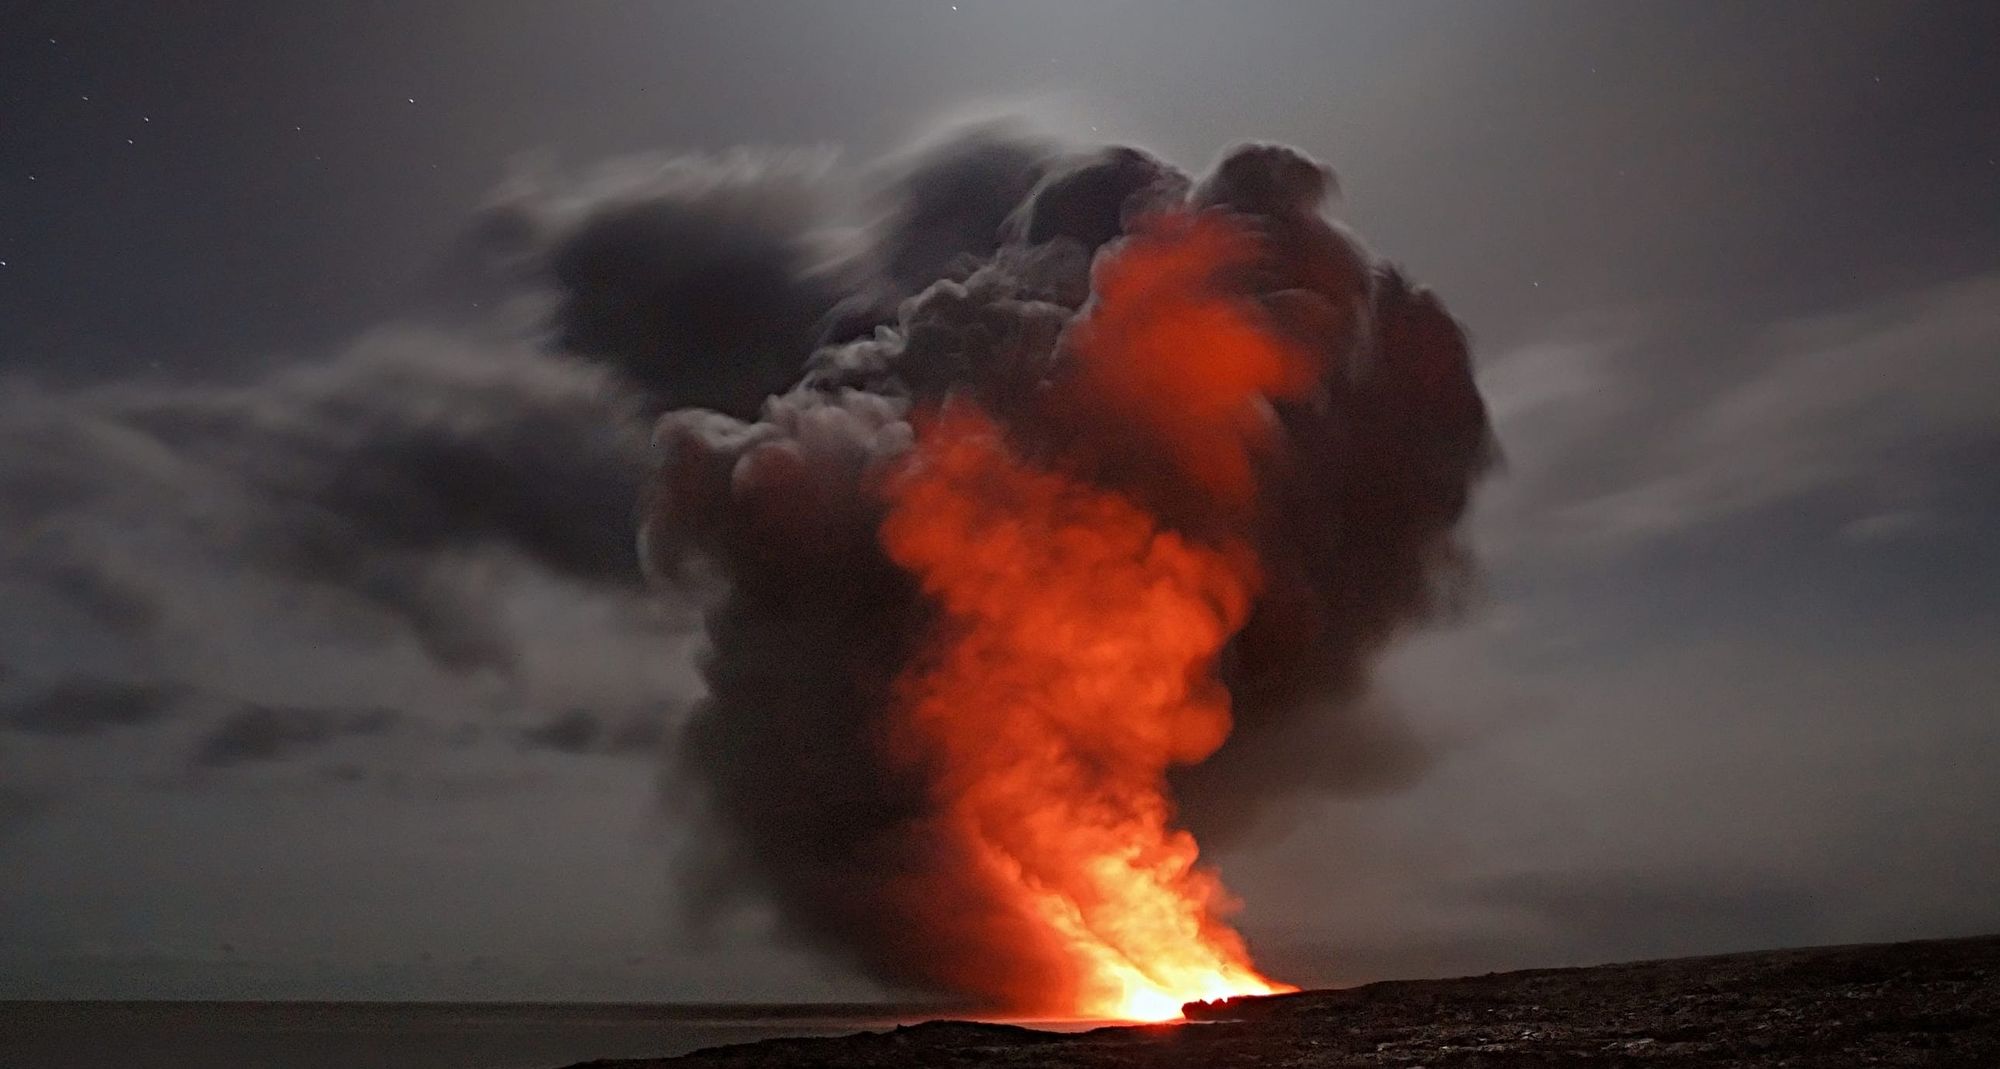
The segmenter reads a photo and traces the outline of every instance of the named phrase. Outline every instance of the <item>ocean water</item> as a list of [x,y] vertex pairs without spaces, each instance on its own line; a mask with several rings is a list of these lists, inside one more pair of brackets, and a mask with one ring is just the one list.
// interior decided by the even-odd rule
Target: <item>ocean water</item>
[[0,1002],[0,1069],[557,1069],[593,1059],[661,1057],[712,1046],[779,1036],[832,1035],[883,1029],[931,1017],[916,1006],[787,1006],[379,1003],[60,1002]]

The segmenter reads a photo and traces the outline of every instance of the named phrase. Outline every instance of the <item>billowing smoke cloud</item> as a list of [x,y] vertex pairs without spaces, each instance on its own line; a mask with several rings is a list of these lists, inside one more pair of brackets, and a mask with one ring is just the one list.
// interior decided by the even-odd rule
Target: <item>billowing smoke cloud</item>
[[[395,731],[416,711],[363,686],[336,708],[265,685],[255,655],[189,658],[174,637],[281,611],[333,661],[354,640],[414,643],[434,671],[409,685],[435,697],[439,678],[510,677],[536,712],[501,736],[530,751],[619,754],[652,750],[675,695],[522,667],[523,606],[557,586],[596,598],[585,642],[614,646],[638,623],[642,571],[706,605],[705,697],[682,719],[668,781],[695,831],[684,869],[697,913],[769,901],[789,933],[893,986],[1027,1005],[1051,967],[1021,961],[1034,945],[979,881],[936,882],[955,843],[938,832],[935,775],[884,748],[900,685],[938,637],[939,608],[882,548],[883,480],[907,465],[929,415],[955,403],[982,411],[1025,459],[1145,504],[1166,530],[1197,540],[1242,540],[1258,558],[1256,597],[1213,668],[1229,693],[1235,731],[1207,761],[1170,769],[1180,822],[1213,846],[1302,792],[1384,789],[1414,775],[1425,755],[1366,679],[1373,656],[1398,633],[1450,605],[1465,567],[1451,534],[1491,450],[1462,334],[1438,302],[1322,216],[1331,172],[1282,146],[1245,147],[1199,180],[1136,148],[1076,150],[1000,125],[965,131],[868,173],[875,194],[821,155],[754,154],[620,164],[575,183],[520,180],[495,198],[468,247],[508,286],[531,282],[548,344],[543,350],[451,330],[384,329],[326,362],[283,367],[244,383],[0,388],[0,522],[19,536],[0,551],[0,586],[47,621],[88,623],[77,664],[47,663],[47,645],[10,643],[1,727],[39,739],[84,738],[216,710],[188,757],[207,770],[276,762]],[[1260,400],[1246,508],[1223,510],[1185,484],[1200,451],[1177,453],[1174,421],[1121,407],[1076,374],[1075,335],[1103,302],[1092,272],[1160,218],[1193,214],[1228,218],[1258,251],[1212,281],[1312,360],[1310,380]]]
[[852,271],[825,230],[831,163],[826,155],[740,152],[720,158],[684,157],[614,162],[579,181],[525,175],[508,184],[486,208],[467,248],[470,256],[553,295],[547,317],[554,347],[609,365],[655,407],[699,406],[747,418],[796,378],[801,355],[812,348],[832,307],[852,290]]
[[[884,484],[904,468],[939,410],[974,405],[1026,459],[1145,505],[1167,529],[1198,541],[1252,545],[1262,573],[1253,604],[1218,666],[1234,709],[1235,733],[1209,760],[1174,772],[1182,822],[1205,835],[1238,831],[1295,792],[1393,786],[1422,766],[1422,751],[1368,688],[1368,665],[1394,635],[1452,606],[1467,567],[1452,534],[1492,453],[1484,406],[1472,382],[1466,338],[1441,304],[1320,214],[1334,181],[1328,169],[1281,145],[1240,147],[1199,181],[1134,148],[1068,153],[989,129],[948,142],[904,169],[897,188],[904,207],[887,213],[858,264],[874,273],[838,310],[798,384],[768,400],[755,420],[694,408],[667,413],[657,431],[661,468],[644,514],[643,554],[656,577],[702,589],[724,582],[708,616],[707,697],[693,713],[678,750],[686,803],[708,827],[689,866],[699,910],[768,897],[791,932],[895,986],[1044,1009],[1034,985],[1062,986],[1061,966],[1034,959],[1039,942],[975,866],[948,862],[964,845],[939,817],[944,772],[891,751],[910,675],[950,621],[883,549]],[[1171,406],[1124,407],[1131,383],[1093,382],[1077,351],[1110,332],[1146,333],[1149,293],[1113,300],[1102,287],[1121,250],[1176,217],[1220,220],[1250,236],[1255,255],[1185,268],[1310,359],[1307,380],[1263,391],[1251,407],[1212,405],[1201,351],[1115,372],[1145,378],[1138,391]],[[1234,463],[1190,427],[1249,419],[1259,446]],[[1216,481],[1242,483],[1243,507],[1225,506]],[[1173,337],[1114,344],[1166,353]]]

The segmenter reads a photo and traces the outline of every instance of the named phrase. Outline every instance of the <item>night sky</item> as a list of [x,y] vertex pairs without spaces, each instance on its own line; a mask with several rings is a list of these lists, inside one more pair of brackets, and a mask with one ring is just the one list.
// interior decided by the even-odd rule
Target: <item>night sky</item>
[[[878,995],[862,980],[776,940],[754,914],[716,933],[685,930],[665,869],[680,834],[658,751],[698,691],[689,607],[618,579],[631,528],[593,483],[644,464],[643,444],[573,430],[603,399],[543,360],[542,310],[491,250],[493,206],[677,156],[751,146],[812,151],[836,186],[954,123],[1009,114],[1061,138],[1140,144],[1192,170],[1251,137],[1295,144],[1340,172],[1339,216],[1442,295],[1469,329],[1506,462],[1471,524],[1485,579],[1464,621],[1404,641],[1386,665],[1382,699],[1405,710],[1432,754],[1423,774],[1391,791],[1301,803],[1216,860],[1247,905],[1239,921],[1270,972],[1298,983],[2000,930],[2000,559],[2000,69],[1992,4],[1686,4],[494,3],[16,4],[0,37],[0,703],[0,997],[797,999]],[[440,411],[564,487],[576,529],[489,546],[518,516],[461,521],[413,486],[432,456],[463,461],[425,422]]]

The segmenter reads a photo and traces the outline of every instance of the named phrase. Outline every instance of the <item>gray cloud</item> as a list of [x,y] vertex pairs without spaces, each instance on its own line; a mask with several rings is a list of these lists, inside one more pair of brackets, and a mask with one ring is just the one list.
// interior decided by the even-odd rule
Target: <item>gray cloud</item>
[[[245,613],[281,613],[363,642],[415,641],[444,674],[519,673],[521,632],[507,621],[510,602],[564,585],[599,591],[607,606],[643,597],[633,530],[646,460],[646,414],[664,404],[703,403],[738,411],[794,376],[833,302],[836,251],[821,201],[830,164],[825,154],[740,153],[728,157],[617,161],[578,181],[523,177],[499,192],[480,217],[467,248],[497,264],[509,282],[551,292],[552,353],[465,329],[381,328],[324,360],[292,364],[237,383],[42,387],[17,378],[0,384],[0,521],[23,534],[0,552],[0,581],[79,629],[71,648],[140,676],[166,671],[207,601],[227,596]],[[238,679],[192,680],[217,694],[247,691]],[[618,626],[657,627],[628,612]]]
[[649,755],[657,752],[666,737],[667,718],[662,711],[635,710],[620,716],[612,716],[573,707],[521,730],[518,737],[525,746],[569,754],[602,753],[617,755]]
[[1990,372],[2000,345],[2000,274],[1955,280],[1841,311],[1774,322],[1742,340],[1741,360],[1684,369],[1686,340],[1662,332],[1649,314],[1580,328],[1578,340],[1527,346],[1497,358],[1482,377],[1500,417],[1522,428],[1509,442],[1520,464],[1513,484],[1500,487],[1500,537],[1510,539],[1536,523],[1539,537],[1613,550],[1639,545],[1836,493],[1857,523],[1881,514],[1920,517],[1938,495],[1953,491],[1936,474],[1960,452],[2000,440],[2000,382]]
[[312,751],[341,738],[379,735],[394,729],[402,719],[395,711],[386,709],[345,710],[301,707],[250,705],[227,714],[201,737],[190,759],[195,765],[207,768],[225,768],[248,763],[284,761]]
[[186,689],[170,685],[86,678],[71,678],[0,707],[0,724],[24,733],[51,736],[84,736],[115,729],[143,726],[165,719],[186,696]]
[[521,732],[521,739],[525,744],[567,753],[579,753],[588,751],[596,744],[604,731],[604,726],[594,714],[584,710],[569,710]]
[[[313,789],[310,756],[324,751],[352,770],[355,793],[423,795],[433,781],[533,790],[521,751],[488,744],[515,767],[427,773],[443,738],[465,724],[492,723],[494,740],[547,710],[685,701],[693,671],[675,648],[686,610],[646,592],[639,570],[633,525],[647,452],[643,401],[600,367],[519,345],[426,328],[391,326],[319,360],[285,365],[241,382],[62,386],[0,381],[0,593],[16,611],[0,624],[0,658],[12,667],[0,732],[36,733],[49,741],[0,751],[0,775],[54,801],[21,815],[45,823],[72,803],[148,784],[198,792],[272,789],[244,778],[184,773],[261,765],[299,791]],[[395,746],[351,746],[392,714],[405,725]],[[605,743],[637,752],[622,721]]]
[[633,588],[638,581],[630,527],[644,455],[643,434],[617,394],[590,370],[524,351],[492,351],[432,333],[388,331],[361,342],[329,363],[291,367],[244,386],[98,387],[63,393],[16,383],[0,392],[0,483],[10,490],[0,507],[9,526],[28,533],[0,562],[8,575],[130,630],[164,626],[161,615],[185,612],[174,568],[235,566],[339,594],[393,617],[439,661],[456,669],[509,663],[509,637],[497,630],[490,586],[478,571],[453,566],[473,553],[506,552],[578,582]]

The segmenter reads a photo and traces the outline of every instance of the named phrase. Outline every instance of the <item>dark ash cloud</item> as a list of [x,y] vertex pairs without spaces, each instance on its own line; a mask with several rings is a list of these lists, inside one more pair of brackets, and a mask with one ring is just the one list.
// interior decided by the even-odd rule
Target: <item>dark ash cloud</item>
[[501,193],[479,223],[479,240],[527,280],[549,286],[555,297],[549,319],[555,346],[613,367],[659,407],[702,406],[748,418],[768,395],[789,384],[834,304],[845,291],[832,246],[824,236],[826,160],[812,155],[740,152],[719,158],[683,157],[618,162],[576,183],[523,178]]

